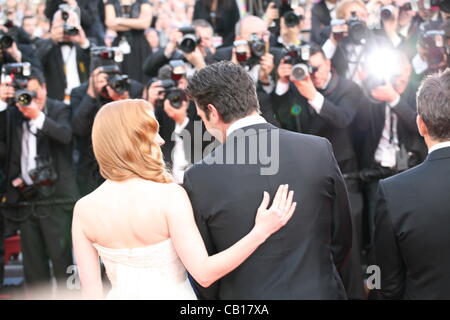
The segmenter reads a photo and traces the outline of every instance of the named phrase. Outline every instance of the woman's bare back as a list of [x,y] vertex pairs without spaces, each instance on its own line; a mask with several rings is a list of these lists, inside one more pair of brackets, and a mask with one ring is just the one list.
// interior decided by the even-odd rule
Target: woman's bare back
[[82,208],[80,217],[84,232],[91,242],[95,243],[108,248],[135,248],[148,246],[160,242],[169,238],[169,231],[166,218],[166,207],[167,199],[176,200],[171,198],[171,188],[166,184],[158,183],[138,178],[134,178],[121,182],[107,180],[96,190],[79,201]]

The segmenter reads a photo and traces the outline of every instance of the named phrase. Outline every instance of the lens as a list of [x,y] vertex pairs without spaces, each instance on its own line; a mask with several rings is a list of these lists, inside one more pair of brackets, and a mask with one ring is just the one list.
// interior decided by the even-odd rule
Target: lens
[[179,47],[182,51],[186,53],[190,53],[194,51],[197,45],[197,40],[195,36],[191,34],[189,34],[184,36],[179,45]]
[[385,8],[386,9],[382,9],[380,13],[380,16],[382,20],[390,20],[392,18],[392,14],[390,10]]
[[292,76],[295,80],[300,81],[304,79],[305,79],[309,72],[308,71],[308,66],[304,64],[298,64],[292,67]]
[[6,35],[1,35],[0,38],[0,49],[8,49],[12,46],[13,42],[13,40],[10,36]]

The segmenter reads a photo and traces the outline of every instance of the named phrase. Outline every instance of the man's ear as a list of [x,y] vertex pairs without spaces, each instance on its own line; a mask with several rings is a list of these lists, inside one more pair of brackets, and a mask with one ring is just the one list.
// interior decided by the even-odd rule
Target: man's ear
[[221,115],[220,114],[214,105],[210,104],[208,104],[207,109],[208,107],[209,115],[210,119],[209,119],[212,123],[216,123],[221,119]]
[[425,123],[420,115],[417,115],[416,122],[418,128],[419,134],[423,137],[428,136],[428,130]]

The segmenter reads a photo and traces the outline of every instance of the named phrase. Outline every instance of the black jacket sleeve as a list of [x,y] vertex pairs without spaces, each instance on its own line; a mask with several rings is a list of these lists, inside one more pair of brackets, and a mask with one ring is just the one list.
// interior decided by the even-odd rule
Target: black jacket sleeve
[[[188,195],[191,199],[195,220],[198,228],[203,240],[208,253],[210,256],[218,252],[217,251],[212,241],[210,234],[209,229],[206,222],[202,216],[200,210],[196,205],[196,201],[192,201],[192,193],[193,191],[189,176],[189,171],[187,171],[184,176],[184,181],[183,186],[187,192]],[[199,299],[205,300],[216,300],[219,298],[218,294],[219,292],[220,280],[217,281],[209,287],[205,288],[201,286],[194,280],[195,288]]]
[[405,267],[396,239],[394,228],[389,212],[388,199],[385,190],[384,182],[380,181],[377,195],[375,217],[375,222],[373,240],[375,258],[376,264],[380,267],[381,273],[381,288],[380,297],[383,299],[401,299],[404,293]]
[[98,110],[98,104],[96,99],[90,96],[83,90],[73,90],[71,96],[71,105],[74,112],[72,120],[73,131],[76,136],[84,137],[90,135],[95,116]]
[[331,166],[331,175],[334,187],[334,200],[332,216],[331,241],[331,247],[333,258],[333,260],[337,270],[342,274],[343,269],[347,267],[347,263],[349,258],[352,245],[352,226],[349,201],[346,186],[337,162],[335,158],[331,144],[326,139]]
[[46,135],[52,139],[62,144],[70,144],[72,137],[72,130],[70,122],[70,107],[62,103],[59,104],[63,107],[57,112],[54,117],[46,116],[43,126],[42,130],[40,132]]
[[168,63],[169,63],[170,59],[167,58],[164,53],[165,49],[163,48],[147,57],[145,61],[144,60],[143,70],[146,75],[150,77],[156,77],[158,74],[158,70],[164,65]]

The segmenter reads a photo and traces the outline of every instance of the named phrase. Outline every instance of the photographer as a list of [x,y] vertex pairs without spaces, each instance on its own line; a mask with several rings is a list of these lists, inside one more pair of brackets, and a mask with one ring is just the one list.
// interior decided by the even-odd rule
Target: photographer
[[125,57],[122,67],[123,72],[127,74],[132,79],[143,84],[146,80],[142,71],[142,66],[147,56],[151,55],[151,49],[144,35],[145,30],[151,26],[151,22],[153,17],[151,5],[148,0],[138,0],[134,1],[128,0],[107,0],[105,7],[105,22],[107,27],[112,30],[116,31],[118,35],[113,42],[113,46],[120,47]]
[[[156,117],[160,125],[160,129],[159,133],[165,142],[161,148],[166,162],[171,169],[174,178],[176,182],[181,184],[183,181],[184,172],[194,163],[201,160],[203,156],[203,151],[209,142],[203,139],[206,129],[203,123],[197,114],[196,108],[193,102],[188,100],[183,91],[187,87],[186,67],[181,60],[172,60],[170,64],[162,67],[159,72],[158,77],[150,86],[148,90],[148,101],[153,105]],[[179,80],[173,81],[174,78]]]
[[49,260],[51,261],[53,273],[57,280],[59,289],[65,288],[67,276],[66,272],[72,261],[70,231],[73,206],[78,196],[71,156],[71,144],[72,132],[69,120],[71,111],[65,104],[48,98],[44,76],[38,69],[32,68],[30,74],[22,67],[15,66],[10,68],[6,65],[2,79],[12,79],[16,82],[20,78],[25,87],[19,91],[17,85],[4,82],[0,85],[0,142],[6,146],[6,152],[0,161],[5,163],[6,193],[1,206],[1,210],[6,219],[19,223],[25,279],[27,287],[47,286],[51,293],[51,284]]
[[[355,144],[359,157],[360,170],[354,178],[362,182],[366,203],[365,214],[367,218],[368,229],[366,241],[368,246],[369,259],[374,259],[371,255],[370,239],[373,231],[374,201],[378,185],[378,181],[406,170],[422,162],[426,156],[426,148],[423,140],[420,136],[416,124],[417,115],[415,94],[417,90],[417,84],[410,81],[412,68],[405,55],[399,52],[396,57],[389,58],[393,64],[386,67],[390,69],[391,74],[384,83],[373,87],[370,91],[370,96],[365,98],[365,102],[362,103],[355,122]],[[386,56],[380,58],[385,64]],[[377,72],[381,71],[379,66]],[[369,264],[374,261],[369,260]]]
[[[296,61],[294,66],[286,62],[288,56],[283,59],[278,68],[279,79],[273,95],[275,110],[283,128],[293,131],[325,137],[331,142],[336,159],[343,174],[353,172],[358,168],[357,159],[352,140],[351,127],[357,113],[357,108],[360,103],[362,94],[357,85],[331,71],[331,62],[325,56],[319,45],[312,45],[304,61]],[[351,180],[346,180],[350,203],[352,208],[353,244],[352,254],[349,266],[343,274],[343,278],[349,299],[361,299],[365,298],[361,268],[361,261],[360,250],[362,243],[362,212],[363,206],[361,192],[357,181]]]
[[361,64],[366,58],[366,56],[381,46],[390,48],[392,45],[390,41],[382,37],[377,36],[367,27],[368,13],[366,6],[361,0],[344,0],[337,5],[336,14],[337,20],[332,21],[332,27],[328,29],[329,33],[329,38],[322,47],[328,59],[332,59],[332,64],[338,74],[359,84],[364,80],[361,71]]
[[200,70],[206,65],[214,62],[213,56],[215,49],[212,44],[213,30],[212,26],[206,20],[195,20],[192,26],[173,30],[170,35],[169,42],[166,47],[154,53],[145,60],[143,69],[145,74],[150,77],[154,77],[158,75],[158,70],[163,66],[167,64],[172,60],[186,60],[191,66],[188,71],[189,76],[196,70]]
[[304,29],[305,10],[300,6],[291,11],[287,11],[284,15],[280,17],[280,34],[277,38],[275,42],[275,46],[284,47],[294,45],[299,45],[308,42],[303,39],[302,33],[302,29]]
[[60,10],[55,13],[50,32],[51,34],[51,39],[41,41],[37,47],[36,54],[42,64],[48,90],[48,94],[50,98],[62,101],[69,105],[70,101],[70,93],[72,89],[78,86],[88,78],[89,56],[90,43],[79,23],[78,15],[67,7]]
[[236,64],[240,64],[245,67],[255,83],[262,116],[269,122],[277,126],[280,126],[274,115],[271,96],[275,86],[276,69],[283,55],[281,48],[269,47],[269,34],[266,24],[261,18],[253,16],[247,16],[240,20],[236,27],[237,40],[233,46],[218,49],[215,55],[215,60],[220,61],[224,60],[231,61]]
[[336,10],[337,0],[321,0],[315,3],[312,8],[312,24],[311,37],[311,41],[315,43],[320,43],[322,38],[321,33],[324,27],[329,27],[332,20],[336,18]]
[[51,20],[61,4],[67,4],[78,13],[81,21],[81,25],[87,36],[92,39],[97,45],[104,45],[104,36],[105,32],[102,19],[101,21],[101,14],[104,10],[104,5],[103,0],[45,0],[45,14],[48,19]]
[[[104,60],[97,58],[93,59],[93,71],[88,81],[78,87],[73,89],[71,95],[72,121],[73,131],[76,137],[76,148],[79,154],[79,159],[77,165],[77,179],[81,195],[83,196],[89,193],[99,186],[105,180],[100,177],[98,166],[93,153],[91,135],[92,127],[96,114],[101,107],[109,102],[131,98],[131,99],[142,98],[143,86],[139,83],[133,80],[129,79],[128,85],[124,83],[123,74],[122,76],[117,85],[112,81],[118,73],[106,73],[108,70],[116,72],[120,70],[113,60]],[[113,88],[118,87],[116,92]]]

